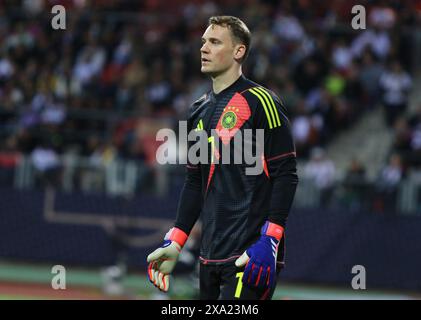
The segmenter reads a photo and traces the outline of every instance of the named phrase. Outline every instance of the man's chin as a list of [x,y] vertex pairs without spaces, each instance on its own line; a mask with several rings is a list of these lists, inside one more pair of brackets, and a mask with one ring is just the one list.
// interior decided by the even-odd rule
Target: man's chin
[[219,74],[220,72],[206,68],[207,67],[202,67],[201,70],[201,72],[205,75],[212,77],[213,77]]
[[202,73],[207,75],[212,73],[212,71],[207,68],[203,66],[202,65],[201,70]]

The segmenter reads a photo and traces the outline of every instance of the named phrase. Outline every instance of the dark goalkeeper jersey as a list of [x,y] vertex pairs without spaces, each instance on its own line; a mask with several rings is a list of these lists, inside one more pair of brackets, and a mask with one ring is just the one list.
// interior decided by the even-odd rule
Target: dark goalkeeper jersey
[[[291,207],[298,179],[296,173],[296,155],[286,111],[279,98],[270,91],[242,76],[236,82],[218,94],[210,91],[190,106],[188,121],[188,130],[205,131],[208,137],[208,148],[207,161],[193,164],[189,161],[187,165],[187,177],[180,199],[175,226],[189,233],[199,215],[202,223],[201,262],[207,264],[219,264],[234,260],[259,238],[261,227],[267,219],[284,227]],[[256,163],[245,162],[244,153],[245,149],[253,150],[252,155],[260,162],[261,174],[253,175],[246,172],[247,168],[256,167]],[[280,244],[277,261],[282,262],[284,254],[284,245]],[[241,164],[235,163],[235,155],[239,150],[243,150]],[[222,163],[222,154],[228,150],[229,164]],[[263,129],[264,140],[258,139],[256,129]],[[212,129],[220,130],[212,135]],[[189,142],[190,149],[195,142]]]

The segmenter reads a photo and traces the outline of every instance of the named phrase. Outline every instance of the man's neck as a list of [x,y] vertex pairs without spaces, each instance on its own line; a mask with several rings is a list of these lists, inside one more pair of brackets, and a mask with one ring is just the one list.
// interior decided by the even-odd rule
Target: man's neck
[[233,70],[228,70],[224,73],[212,78],[213,84],[213,93],[218,94],[222,91],[227,88],[235,82],[242,74],[241,66],[240,68]]

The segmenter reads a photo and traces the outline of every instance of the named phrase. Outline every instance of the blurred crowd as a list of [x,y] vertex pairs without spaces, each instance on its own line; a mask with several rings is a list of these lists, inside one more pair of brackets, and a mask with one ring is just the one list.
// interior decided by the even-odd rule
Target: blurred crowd
[[[404,119],[416,59],[413,55],[413,30],[420,21],[421,5],[415,1],[374,0],[356,1],[335,0],[327,2],[303,0],[298,1],[220,0],[209,1],[155,0],[140,1],[86,0],[23,0],[0,2],[0,167],[15,167],[22,155],[28,155],[37,171],[54,173],[60,166],[59,156],[71,152],[86,157],[96,163],[106,163],[117,158],[144,161],[147,157],[144,145],[137,140],[136,126],[124,125],[137,117],[178,120],[185,119],[188,105],[210,88],[210,80],[200,74],[200,38],[211,15],[226,14],[240,16],[253,32],[252,50],[243,70],[246,76],[270,88],[281,97],[288,109],[298,154],[301,159],[309,159],[313,148],[326,146],[338,132],[348,130],[366,111],[381,106],[385,112],[385,120],[390,127],[396,129],[396,150],[410,163],[418,164],[421,145],[421,113],[412,119]],[[351,28],[352,8],[356,4],[363,4],[367,11],[367,30],[355,30]],[[51,28],[51,6],[62,4],[67,10],[65,31]]]

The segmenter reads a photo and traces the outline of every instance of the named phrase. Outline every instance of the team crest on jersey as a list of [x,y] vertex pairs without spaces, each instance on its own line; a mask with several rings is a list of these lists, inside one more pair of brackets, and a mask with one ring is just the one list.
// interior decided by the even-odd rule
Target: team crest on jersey
[[[225,129],[231,129],[236,125],[237,121],[237,115],[232,111],[228,111],[223,115],[222,122],[222,127]],[[231,108],[230,106],[229,108]]]
[[227,145],[231,139],[251,116],[251,111],[247,101],[241,94],[235,93],[224,109],[216,127],[218,135],[224,144]]

